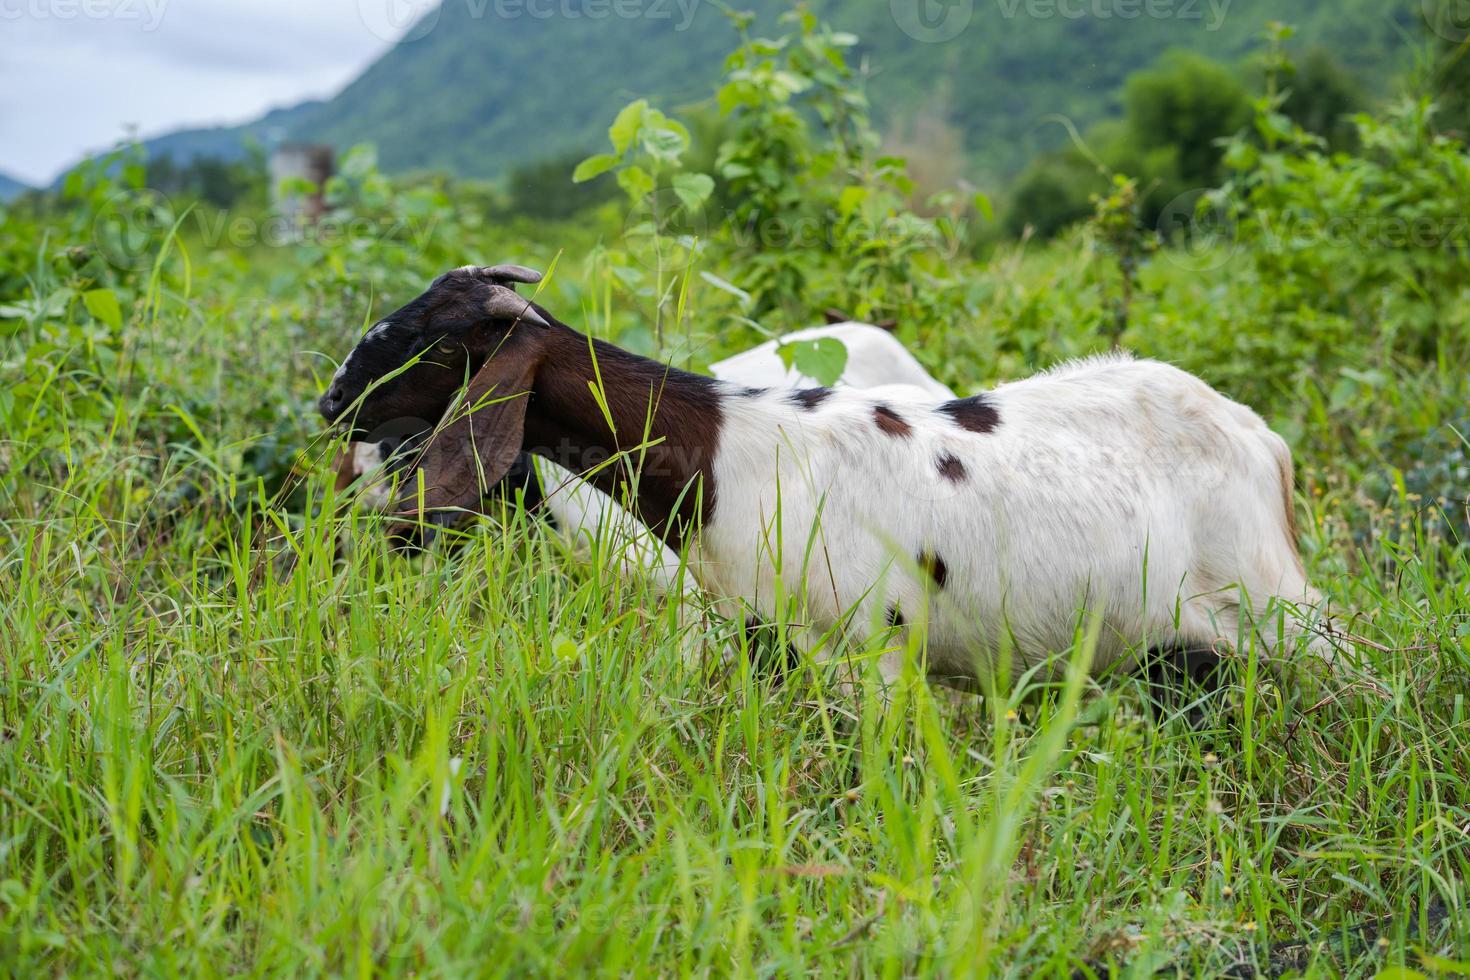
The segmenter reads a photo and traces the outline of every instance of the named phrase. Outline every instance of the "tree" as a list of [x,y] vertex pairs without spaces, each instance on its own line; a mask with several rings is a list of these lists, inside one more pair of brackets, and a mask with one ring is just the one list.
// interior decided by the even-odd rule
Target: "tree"
[[1430,31],[1434,55],[1430,75],[1430,96],[1437,104],[1436,126],[1440,131],[1449,132],[1464,138],[1470,137],[1470,19],[1464,15],[1464,5],[1456,0],[1440,0],[1437,4],[1425,6],[1427,25]]
[[1091,195],[1105,188],[1106,183],[1095,166],[1073,150],[1045,155],[1035,160],[1020,176],[1013,188],[1005,219],[1006,232],[1018,238],[1029,226],[1037,237],[1047,239],[1094,213]]
[[1178,178],[1191,187],[1215,186],[1222,176],[1219,140],[1234,134],[1250,120],[1250,103],[1244,87],[1230,70],[1206,57],[1185,51],[1170,51],[1154,67],[1134,74],[1126,82],[1124,92],[1125,116],[1132,146],[1146,153],[1172,147]]
[[521,165],[511,170],[506,179],[506,212],[543,220],[562,220],[609,200],[616,195],[616,186],[609,181],[572,182],[571,176],[579,161],[588,154],[576,151]]
[[256,151],[241,159],[225,159],[209,156],[196,156],[181,164],[173,156],[163,155],[149,159],[146,166],[146,185],[166,195],[192,198],[220,208],[229,208],[246,203],[258,205],[264,202],[268,182],[263,154]]
[[1350,150],[1356,145],[1356,129],[1349,117],[1364,106],[1364,96],[1360,86],[1326,49],[1316,47],[1309,50],[1284,81],[1289,90],[1281,111],[1307,131],[1323,137],[1333,150]]

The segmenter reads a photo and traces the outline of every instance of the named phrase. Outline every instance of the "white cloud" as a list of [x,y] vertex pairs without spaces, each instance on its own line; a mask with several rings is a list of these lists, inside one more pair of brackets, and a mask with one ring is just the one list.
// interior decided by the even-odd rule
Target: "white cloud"
[[0,62],[0,169],[35,183],[47,183],[84,153],[108,147],[134,126],[145,137],[178,128],[247,121],[271,108],[334,93],[388,47],[377,28],[375,4],[415,0],[5,0],[0,0],[0,31],[5,53]]

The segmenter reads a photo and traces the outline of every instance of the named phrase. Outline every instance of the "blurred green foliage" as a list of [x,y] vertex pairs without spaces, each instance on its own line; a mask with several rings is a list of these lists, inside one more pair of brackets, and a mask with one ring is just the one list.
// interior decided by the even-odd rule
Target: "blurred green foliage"
[[214,157],[195,157],[182,165],[169,155],[150,156],[146,165],[146,186],[172,197],[189,197],[219,208],[228,208],[240,206],[262,209],[267,202],[268,192],[264,154],[258,149],[240,160],[226,160]]

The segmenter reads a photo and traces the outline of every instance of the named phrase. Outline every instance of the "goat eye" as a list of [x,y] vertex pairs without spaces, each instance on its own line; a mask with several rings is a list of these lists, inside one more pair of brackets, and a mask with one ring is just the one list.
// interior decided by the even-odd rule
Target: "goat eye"
[[454,355],[459,349],[458,345],[448,342],[442,342],[435,345],[435,350],[440,353],[447,355]]

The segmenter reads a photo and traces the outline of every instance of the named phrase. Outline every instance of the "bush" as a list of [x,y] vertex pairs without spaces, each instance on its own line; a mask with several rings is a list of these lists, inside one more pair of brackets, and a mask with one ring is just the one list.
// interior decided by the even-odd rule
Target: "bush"
[[1039,238],[1048,239],[1094,213],[1091,196],[1107,186],[1097,167],[1075,152],[1049,154],[1033,162],[1019,178],[1012,189],[1005,219],[1006,230],[1014,237],[1021,237],[1028,229]]
[[1364,107],[1365,99],[1361,86],[1325,48],[1313,47],[1284,81],[1288,88],[1281,112],[1308,132],[1321,136],[1332,150],[1350,150],[1356,147],[1357,130],[1352,117]]
[[522,216],[539,220],[564,220],[613,199],[617,189],[608,181],[593,181],[571,184],[570,177],[579,161],[587,155],[582,152],[574,152],[519,166],[512,170],[506,178],[505,201],[500,210],[507,216]]

